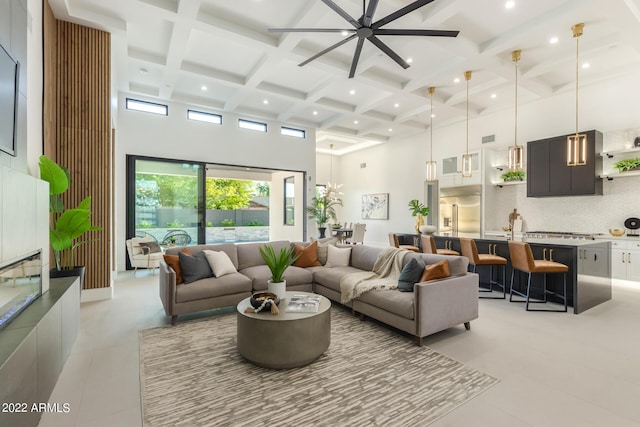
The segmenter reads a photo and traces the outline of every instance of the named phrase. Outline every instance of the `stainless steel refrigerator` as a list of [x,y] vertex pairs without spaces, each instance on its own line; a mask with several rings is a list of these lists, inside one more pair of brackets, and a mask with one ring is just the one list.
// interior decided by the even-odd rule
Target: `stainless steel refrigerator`
[[480,185],[473,185],[471,186],[465,186],[445,188],[440,188],[439,219],[439,233],[453,235],[451,236],[466,235],[475,236],[480,234],[481,226],[481,191],[482,189]]

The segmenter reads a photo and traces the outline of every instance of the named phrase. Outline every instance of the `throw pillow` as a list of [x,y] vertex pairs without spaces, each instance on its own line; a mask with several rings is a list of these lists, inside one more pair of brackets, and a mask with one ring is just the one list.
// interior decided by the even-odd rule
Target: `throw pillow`
[[[154,242],[140,242],[139,245],[140,247],[147,248],[149,249],[148,253],[158,253],[162,252],[162,250],[158,243]],[[142,253],[145,253],[144,249]]]
[[[176,275],[176,285],[184,283],[179,257],[178,255],[168,255],[163,255],[164,260],[174,271]],[[181,251],[186,254],[191,255],[191,253],[186,247]]]
[[327,267],[342,267],[349,266],[350,257],[351,253],[351,248],[338,248],[333,245],[328,245],[328,252],[327,261],[325,265]]
[[339,240],[338,238],[333,237],[329,238],[317,239],[318,244],[317,245],[318,259],[321,265],[325,265],[327,261],[328,253],[328,246],[336,244]]
[[448,260],[443,260],[434,264],[428,265],[424,268],[424,271],[419,281],[422,282],[450,277],[451,274]]
[[318,259],[318,242],[314,240],[314,242],[305,247],[300,245],[294,245],[294,252],[298,257],[293,265],[299,267],[305,268],[307,267],[322,266]]
[[223,251],[202,250],[212,270],[215,277],[220,277],[227,274],[236,273],[237,271],[233,263],[227,254]]
[[212,277],[213,273],[211,269],[204,253],[200,252],[193,256],[188,255],[181,252],[178,254],[182,271],[183,279],[185,284],[191,283],[205,278]]
[[422,275],[425,270],[425,266],[424,262],[416,258],[412,258],[405,266],[401,272],[398,281],[398,290],[404,292],[413,292],[414,285],[419,281]]

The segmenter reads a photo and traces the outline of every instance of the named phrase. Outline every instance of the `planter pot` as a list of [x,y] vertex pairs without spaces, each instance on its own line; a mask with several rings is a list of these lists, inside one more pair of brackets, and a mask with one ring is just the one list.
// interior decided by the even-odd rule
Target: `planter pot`
[[80,292],[82,291],[85,272],[85,266],[76,266],[72,269],[67,269],[61,270],[55,269],[50,269],[50,278],[54,278],[71,277],[78,276],[80,281]]
[[423,225],[419,227],[419,230],[421,234],[429,235],[434,233],[437,229],[437,227],[432,225]]
[[270,280],[268,280],[268,292],[275,294],[281,301],[285,299],[286,297],[286,280],[282,282],[277,282],[275,283]]
[[639,171],[640,169],[640,165],[636,165],[638,166],[632,167],[632,168],[619,171],[621,173],[633,171]]
[[325,238],[326,227],[318,227],[319,234],[319,238]]

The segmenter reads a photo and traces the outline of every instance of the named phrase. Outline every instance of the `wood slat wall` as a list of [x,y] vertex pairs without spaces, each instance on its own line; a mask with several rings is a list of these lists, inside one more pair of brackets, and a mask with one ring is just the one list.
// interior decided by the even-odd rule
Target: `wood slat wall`
[[[100,226],[102,230],[88,233],[90,242],[79,247],[76,253],[76,264],[86,266],[83,290],[110,287],[111,251],[111,182],[112,156],[110,102],[110,34],[102,31],[63,21],[56,20],[56,58],[55,77],[53,70],[48,74],[45,64],[45,91],[50,87],[46,78],[53,78],[56,88],[53,102],[48,102],[45,94],[45,108],[55,105],[55,112],[45,112],[45,126],[52,117],[55,122],[55,132],[54,141],[45,139],[45,154],[55,159],[59,164],[68,168],[71,178],[71,188],[62,196],[66,207],[76,207],[86,196],[91,196],[92,224]],[[53,35],[54,31],[45,31],[45,37]]]

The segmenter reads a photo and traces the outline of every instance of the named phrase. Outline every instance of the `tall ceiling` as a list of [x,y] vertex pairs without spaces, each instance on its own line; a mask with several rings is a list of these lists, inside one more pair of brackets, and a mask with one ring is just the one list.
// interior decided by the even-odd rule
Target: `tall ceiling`
[[[317,128],[317,150],[327,150],[334,143],[336,155],[396,137],[411,137],[428,129],[430,109],[428,86],[436,87],[433,103],[434,124],[443,125],[466,119],[466,88],[463,72],[473,70],[469,86],[470,117],[514,107],[515,69],[510,52],[522,49],[518,80],[518,101],[524,103],[575,89],[576,42],[570,28],[578,22],[585,22],[584,36],[580,37],[580,64],[589,63],[589,68],[580,68],[580,86],[618,78],[621,74],[640,73],[640,0],[515,0],[514,8],[505,8],[506,0],[437,0],[385,26],[389,28],[460,30],[458,38],[379,36],[384,42],[405,59],[411,58],[411,67],[404,70],[369,42],[365,42],[354,79],[347,78],[357,41],[351,41],[304,66],[298,64],[344,38],[340,33],[270,33],[268,27],[297,27],[351,28],[350,24],[319,0],[49,0],[56,17],[110,32],[118,90],[146,97],[189,103],[203,108]],[[373,20],[380,19],[409,4],[411,0],[380,0]],[[356,20],[362,15],[362,0],[333,0]]]

